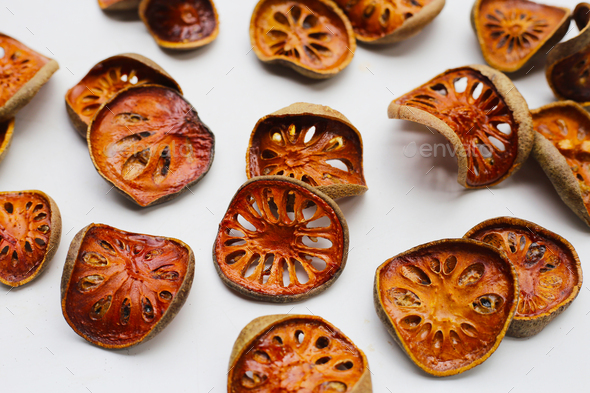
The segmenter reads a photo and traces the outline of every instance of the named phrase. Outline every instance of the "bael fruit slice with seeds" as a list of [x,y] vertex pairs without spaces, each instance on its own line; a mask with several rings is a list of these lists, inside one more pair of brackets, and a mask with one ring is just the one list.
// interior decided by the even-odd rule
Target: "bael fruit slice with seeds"
[[468,188],[482,188],[498,184],[518,170],[530,154],[534,138],[531,116],[526,102],[510,80],[503,74],[485,65],[472,65],[446,71],[413,91],[395,100],[389,105],[388,114],[390,118],[409,120],[434,128],[449,140],[454,146],[459,168],[458,182]]
[[175,90],[162,86],[152,85],[125,88],[102,106],[90,124],[87,137],[90,154],[97,171],[110,183],[138,204],[143,207],[167,201],[197,182],[207,173],[211,166],[214,154],[214,136],[207,126],[201,121],[195,109]]
[[12,118],[11,120],[0,122],[0,162],[2,162],[10,146],[13,134],[15,120]]
[[356,42],[351,24],[346,16],[332,0],[260,0],[254,9],[250,24],[250,37],[252,48],[260,60],[266,63],[274,63],[290,67],[307,77],[319,79],[333,77],[345,68],[352,60],[356,47]]
[[244,393],[248,392],[267,393],[281,392],[286,393],[312,392],[317,393],[372,393],[372,388],[370,372],[365,354],[355,346],[353,342],[335,327],[321,317],[305,315],[270,315],[254,319],[241,331],[234,345],[230,358],[228,376],[228,393]]
[[50,197],[41,191],[33,190],[15,192],[0,192],[0,282],[13,287],[17,287],[28,283],[37,277],[47,266],[57,251],[61,236],[61,217],[58,207]]
[[361,135],[345,116],[329,107],[304,103],[296,103],[260,119],[251,134],[246,160],[246,173],[249,178],[265,175],[283,175],[301,180],[325,193],[333,199],[361,194],[367,191],[363,168],[363,145]]
[[558,7],[541,4],[526,0],[476,0],[472,10],[471,21],[485,60],[492,67],[505,72],[514,72],[525,66],[536,54],[543,55],[564,37],[570,24],[570,9],[563,7]]
[[254,178],[243,184],[233,198],[221,223],[213,250],[214,265],[223,282],[229,287],[244,295],[259,300],[275,302],[287,302],[305,299],[326,290],[341,275],[346,263],[349,241],[347,224],[337,204],[325,194],[298,180],[283,176],[263,176]]
[[6,35],[0,33],[0,123],[10,119],[23,107],[30,102],[39,90],[50,78],[59,67],[57,62],[38,53],[27,47],[18,41]]
[[109,349],[126,348],[151,339],[166,327],[181,309],[190,291],[194,275],[194,256],[191,248],[180,240],[126,232],[103,224],[90,224],[79,232],[72,241],[64,267],[61,284],[61,304],[64,317],[75,332],[91,343]]
[[105,11],[126,11],[139,9],[138,8],[141,0],[98,0],[98,3],[101,9]]
[[428,373],[440,377],[461,373],[478,365],[487,360],[500,344],[511,322],[518,303],[518,282],[515,270],[504,253],[485,243],[467,239],[446,239],[418,246],[389,259],[376,270],[374,290],[374,302],[377,313],[393,337],[415,364]]
[[569,306],[577,296],[582,286],[582,272],[579,258],[573,246],[562,237],[532,222],[510,217],[500,217],[482,222],[467,232],[465,237],[487,243],[505,252],[517,271],[520,295],[516,313],[506,335],[516,337],[528,337],[539,333],[544,327]]

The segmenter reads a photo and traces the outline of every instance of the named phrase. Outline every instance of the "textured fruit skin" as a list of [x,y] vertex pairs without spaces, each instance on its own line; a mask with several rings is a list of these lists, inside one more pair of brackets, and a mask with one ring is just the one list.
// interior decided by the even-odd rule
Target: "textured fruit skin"
[[11,143],[14,129],[15,119],[13,118],[7,121],[0,122],[0,164],[5,157],[7,153]]
[[103,11],[112,12],[125,11],[136,10],[139,6],[140,0],[98,0],[98,4]]

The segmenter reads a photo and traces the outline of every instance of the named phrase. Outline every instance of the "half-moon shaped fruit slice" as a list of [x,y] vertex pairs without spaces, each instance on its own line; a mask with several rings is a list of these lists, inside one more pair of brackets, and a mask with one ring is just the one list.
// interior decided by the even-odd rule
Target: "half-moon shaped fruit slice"
[[534,137],[531,116],[526,102],[510,80],[502,73],[484,65],[474,65],[449,70],[409,93],[392,101],[387,112],[390,118],[410,120],[436,129],[453,144],[459,167],[458,182],[468,188],[482,188],[498,184],[517,171],[528,157],[532,147]]
[[10,146],[13,134],[14,126],[14,118],[7,121],[0,122],[0,163],[3,160]]
[[230,358],[228,376],[228,393],[244,393],[248,392],[267,393],[281,392],[288,393],[306,392],[323,393],[372,393],[372,387],[367,358],[362,351],[355,346],[353,342],[334,326],[320,317],[305,315],[270,315],[254,319],[242,330],[235,343]]
[[141,0],[98,0],[98,3],[101,9],[105,11],[126,11],[139,9],[138,8]]
[[351,24],[346,16],[332,0],[260,0],[253,11],[250,26],[250,37],[253,50],[261,61],[269,63],[275,63],[287,66],[308,77],[317,79],[333,77],[345,68],[352,60],[356,47],[356,42]]
[[176,239],[125,232],[102,224],[91,224],[80,231],[72,241],[64,268],[61,284],[61,304],[64,317],[75,332],[91,343],[109,349],[129,347],[151,339],[168,325],[184,304],[192,285],[194,273],[194,255],[189,246]]
[[16,192],[0,192],[0,282],[13,287],[17,287],[28,283],[34,279],[47,267],[57,250],[61,236],[61,217],[58,207],[52,199],[41,191],[32,190]]
[[88,125],[100,107],[117,93],[127,87],[148,84],[158,84],[177,90],[182,94],[181,88],[169,74],[153,61],[143,56],[131,53],[127,53],[108,58],[95,65],[81,81],[67,92],[65,97],[66,107],[71,120],[77,130],[82,136],[87,137]]
[[526,0],[477,0],[472,11],[472,25],[476,33],[485,60],[492,67],[505,72],[514,72],[522,68],[538,53],[542,56],[565,36],[570,23],[570,12],[568,8],[545,5]]
[[2,73],[0,80],[0,122],[11,119],[20,109],[30,102],[39,90],[50,78],[59,67],[57,62],[38,53],[27,47],[18,41],[6,35],[0,33],[0,69]]
[[213,0],[142,0],[139,9],[139,13],[141,18],[158,45],[166,49],[188,50],[203,46],[214,41],[219,32],[219,24],[217,12]]
[[138,204],[143,207],[167,201],[197,182],[208,172],[213,161],[214,149],[214,136],[207,126],[201,121],[192,105],[177,91],[166,87],[154,85],[144,85],[125,89],[104,104],[90,124],[87,137],[90,154],[97,171],[110,183]]
[[562,237],[532,222],[510,217],[500,217],[482,222],[468,232],[465,237],[487,243],[505,252],[515,268],[518,275],[520,296],[516,313],[506,335],[517,337],[528,337],[539,333],[544,327],[569,306],[579,293],[582,285],[582,272],[579,258],[573,246]]
[[282,176],[260,176],[247,181],[234,196],[220,225],[213,251],[214,264],[220,277],[227,286],[247,296],[260,300],[275,302],[287,302],[305,299],[324,291],[339,277],[345,267],[349,244],[347,224],[337,204],[328,196],[298,180]]
[[259,120],[252,133],[246,158],[246,171],[248,178],[265,175],[282,175],[301,180],[325,193],[333,199],[361,194],[367,191],[363,168],[363,147],[361,135],[345,116],[329,107],[304,103],[295,103]]
[[409,38],[417,34],[441,12],[445,4],[445,0],[335,0],[336,2],[349,18],[353,27],[357,40],[371,44],[381,44],[398,42]]
[[511,322],[518,303],[518,284],[516,272],[504,253],[493,247],[481,242],[465,239],[447,239],[415,247],[388,260],[377,269],[374,290],[375,307],[379,316],[393,337],[416,365],[428,373],[440,377],[461,373],[482,363],[497,349]]

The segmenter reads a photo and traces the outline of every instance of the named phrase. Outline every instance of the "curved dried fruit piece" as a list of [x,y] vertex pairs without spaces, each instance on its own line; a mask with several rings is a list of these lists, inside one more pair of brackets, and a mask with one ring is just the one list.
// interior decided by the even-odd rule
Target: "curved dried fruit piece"
[[0,192],[0,283],[14,287],[26,284],[34,279],[45,269],[57,250],[61,236],[61,217],[58,207],[52,199],[41,191],[31,190],[18,192]]
[[85,137],[88,130],[88,125],[100,107],[117,93],[127,87],[148,84],[162,85],[177,90],[182,94],[181,88],[171,76],[153,61],[143,56],[132,53],[127,53],[108,58],[95,65],[81,81],[67,92],[65,97],[66,107],[71,120],[78,132]]
[[217,12],[213,0],[142,0],[139,9],[139,13],[141,18],[158,45],[166,49],[188,50],[203,46],[214,41],[219,32],[219,24]]
[[101,224],[90,224],[79,232],[72,241],[64,268],[61,284],[61,304],[64,317],[75,332],[91,343],[109,349],[129,347],[151,339],[168,325],[184,304],[192,285],[194,273],[194,256],[191,248],[180,240],[126,232]]
[[139,6],[140,0],[98,0],[98,3],[101,9],[105,11],[121,11],[136,10]]
[[505,252],[515,268],[518,275],[520,296],[516,313],[506,335],[517,337],[528,337],[538,333],[559,314],[566,309],[577,296],[582,285],[582,272],[579,258],[573,246],[562,237],[532,222],[510,217],[501,217],[484,221],[468,231],[465,237],[487,243]]
[[242,393],[254,391],[261,393],[281,392],[288,393],[304,392],[327,393],[372,393],[372,387],[370,373],[366,356],[354,343],[339,330],[321,317],[305,315],[270,315],[254,319],[242,330],[235,343],[230,357],[228,377],[228,393]]
[[260,176],[247,181],[234,196],[220,225],[213,251],[214,264],[220,277],[227,286],[247,296],[260,300],[275,302],[289,302],[308,298],[325,290],[339,277],[345,267],[349,242],[347,225],[341,211],[332,199],[301,181],[282,176]]
[[579,30],[583,30],[588,24],[590,20],[590,4],[584,2],[578,4],[575,9],[573,13],[573,18]]
[[349,18],[353,27],[357,40],[372,44],[394,43],[407,39],[417,34],[441,12],[445,4],[445,0],[335,0],[336,2]]
[[330,0],[260,0],[254,9],[250,24],[250,37],[253,50],[262,62],[275,63],[287,66],[308,77],[319,79],[333,77],[345,68],[353,58],[356,47],[356,42],[351,24],[345,14]]
[[15,118],[8,121],[0,122],[0,163],[3,160],[7,152],[11,142],[13,134]]
[[18,41],[4,34],[0,33],[0,122],[11,119],[20,109],[30,102],[39,90],[50,78],[59,67],[57,62],[38,53],[27,47]]
[[534,137],[531,116],[526,102],[510,80],[502,73],[484,65],[474,65],[449,70],[409,93],[392,101],[387,112],[390,118],[409,120],[434,128],[447,138],[454,145],[459,167],[458,182],[468,188],[480,188],[498,184],[517,171],[528,157],[532,147]]
[[558,7],[541,4],[526,0],[477,0],[472,11],[472,26],[476,33],[484,58],[489,65],[501,71],[508,72],[514,72],[522,68],[538,53],[543,55],[564,37],[570,24],[570,9],[563,7]]
[[482,363],[495,351],[503,338],[513,318],[518,302],[518,283],[515,270],[505,255],[495,248],[482,242],[465,239],[447,239],[418,246],[389,259],[377,269],[374,290],[375,309],[393,337],[416,365],[428,373],[439,377],[461,373]]
[[248,178],[265,175],[282,175],[301,180],[325,193],[333,199],[362,194],[368,190],[364,177],[363,164],[363,147],[361,135],[348,119],[339,112],[325,106],[303,103],[296,103],[260,119],[252,132],[246,159],[246,171]]
[[139,205],[143,207],[167,201],[197,182],[208,172],[213,161],[214,149],[214,136],[207,126],[201,121],[195,109],[176,91],[162,86],[144,85],[123,90],[102,106],[89,126],[88,135],[88,145],[91,157],[99,174]]

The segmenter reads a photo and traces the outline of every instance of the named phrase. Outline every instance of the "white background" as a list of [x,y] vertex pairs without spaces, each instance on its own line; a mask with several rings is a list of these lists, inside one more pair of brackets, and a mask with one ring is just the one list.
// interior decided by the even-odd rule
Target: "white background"
[[[564,205],[537,163],[531,158],[517,174],[491,190],[467,191],[456,182],[456,160],[448,157],[405,157],[402,149],[411,143],[445,143],[445,139],[416,124],[386,118],[388,102],[448,68],[484,62],[468,19],[472,1],[449,0],[441,15],[418,36],[401,44],[379,47],[359,46],[351,65],[336,78],[325,81],[310,81],[288,69],[263,65],[250,50],[248,26],[255,0],[216,0],[222,29],[214,44],[188,53],[172,54],[159,49],[137,16],[119,17],[103,14],[94,0],[0,0],[0,31],[59,61],[60,69],[27,107],[18,113],[12,148],[0,166],[0,190],[40,189],[55,198],[63,217],[63,242],[45,274],[22,289],[0,288],[0,390],[7,392],[51,391],[96,393],[129,391],[222,392],[226,389],[226,370],[232,345],[242,327],[257,316],[284,312],[321,315],[345,332],[368,356],[375,392],[516,392],[586,390],[589,380],[588,365],[590,345],[590,290],[585,285],[575,303],[541,333],[527,340],[505,339],[491,359],[472,370],[451,378],[437,379],[420,372],[393,342],[373,310],[372,289],[375,268],[385,260],[415,245],[447,237],[459,237],[483,219],[512,214],[535,222],[566,237],[576,247],[585,269],[590,272],[589,229]],[[365,153],[365,176],[370,189],[364,196],[338,201],[349,223],[351,248],[347,267],[337,282],[325,293],[301,303],[277,305],[256,302],[239,297],[224,286],[213,268],[211,249],[219,223],[235,190],[246,180],[244,158],[250,133],[260,117],[299,100],[327,105],[344,113],[363,134]],[[98,61],[122,52],[138,52],[158,62],[181,84],[187,98],[216,135],[216,155],[211,171],[196,187],[168,203],[147,209],[138,208],[114,191],[94,170],[84,141],[69,123],[63,95]],[[69,244],[76,232],[91,222],[105,223],[128,231],[176,237],[191,245],[196,255],[196,276],[189,299],[174,321],[155,339],[130,350],[108,351],[91,345],[74,333],[62,317],[59,295],[61,273]],[[533,108],[552,102],[553,96],[545,80],[542,61],[530,73],[517,75],[514,82]],[[576,0],[553,0],[573,8]],[[578,34],[574,24],[566,39]]]

